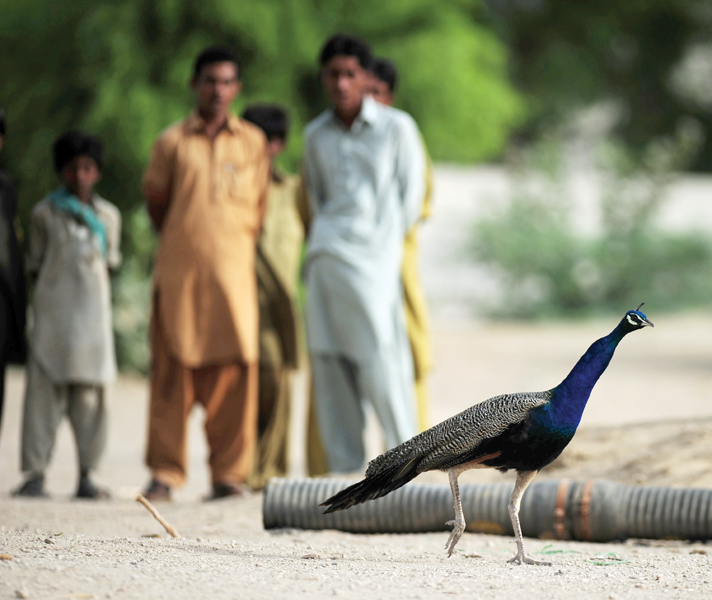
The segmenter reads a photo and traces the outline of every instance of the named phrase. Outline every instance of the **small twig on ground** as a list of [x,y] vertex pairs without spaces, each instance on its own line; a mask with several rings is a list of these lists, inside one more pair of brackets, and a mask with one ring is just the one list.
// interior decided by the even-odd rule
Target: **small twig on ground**
[[143,505],[165,529],[173,538],[180,538],[180,536],[176,529],[169,524],[158,512],[155,508],[142,494],[138,494],[135,499],[135,500]]

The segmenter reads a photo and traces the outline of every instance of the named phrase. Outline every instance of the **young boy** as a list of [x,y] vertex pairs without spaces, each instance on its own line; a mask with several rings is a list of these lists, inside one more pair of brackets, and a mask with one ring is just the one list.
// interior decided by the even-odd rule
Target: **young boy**
[[16,496],[44,497],[44,472],[49,463],[58,425],[65,414],[69,417],[77,443],[80,473],[77,498],[103,499],[108,495],[91,481],[89,472],[96,467],[106,441],[105,386],[115,378],[116,371],[111,314],[109,270],[120,265],[119,245],[121,221],[118,209],[95,193],[94,186],[100,179],[103,166],[103,148],[96,138],[85,133],[71,132],[58,137],[53,146],[54,166],[63,185],[37,204],[32,213],[29,234],[28,272],[36,278],[32,308],[34,324],[30,337],[22,442],[22,470],[27,474],[25,483],[15,492]]
[[366,92],[374,98],[379,103],[389,106],[395,105],[395,94],[398,81],[398,72],[394,63],[387,58],[379,57],[375,57],[372,62],[369,68],[369,79]]
[[288,114],[282,106],[271,104],[253,104],[245,109],[241,118],[258,126],[265,133],[270,161],[270,180],[267,206],[256,257],[256,268],[260,321],[258,442],[255,466],[249,484],[254,489],[262,489],[269,477],[285,477],[288,470],[288,439],[292,396],[291,384],[292,374],[298,363],[298,337],[300,313],[297,302],[297,283],[304,232],[297,205],[297,194],[300,182],[298,177],[282,171],[274,162],[285,147],[289,129]]

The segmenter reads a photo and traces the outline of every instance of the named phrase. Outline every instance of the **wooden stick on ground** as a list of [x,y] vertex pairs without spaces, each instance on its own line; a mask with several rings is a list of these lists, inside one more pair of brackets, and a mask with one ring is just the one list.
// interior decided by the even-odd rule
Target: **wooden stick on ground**
[[180,538],[179,534],[158,512],[155,508],[142,494],[138,494],[135,499],[135,500],[143,505],[155,518],[165,529],[173,538]]

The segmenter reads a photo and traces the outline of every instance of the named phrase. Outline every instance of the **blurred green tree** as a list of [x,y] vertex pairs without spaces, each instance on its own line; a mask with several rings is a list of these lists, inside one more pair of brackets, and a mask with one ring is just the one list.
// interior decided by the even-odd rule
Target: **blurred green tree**
[[712,171],[712,104],[709,100],[709,84],[689,62],[697,60],[703,73],[712,73],[712,3],[708,0],[585,0],[487,0],[493,30],[498,31],[511,53],[512,74],[518,88],[526,95],[531,115],[520,134],[526,139],[536,138],[564,121],[581,108],[597,102],[607,102],[618,114],[615,133],[631,148],[642,155],[651,141],[661,137],[675,137],[678,128],[695,124],[704,140],[690,166],[695,170]]
[[526,117],[523,102],[508,80],[507,51],[496,35],[470,17],[482,8],[480,0],[406,1],[348,0],[109,0],[105,2],[36,0],[30,4],[0,0],[0,53],[3,57],[0,81],[0,105],[6,109],[9,123],[8,168],[17,183],[23,214],[55,184],[48,150],[53,137],[69,128],[84,128],[98,134],[106,144],[107,166],[100,189],[125,212],[141,204],[140,177],[152,142],[161,130],[187,113],[193,102],[188,85],[194,56],[205,46],[218,43],[234,47],[241,60],[244,88],[237,109],[253,101],[276,101],[289,107],[293,120],[293,136],[283,162],[292,169],[298,166],[303,125],[324,108],[317,68],[317,54],[326,36],[341,30],[356,33],[372,43],[375,51],[395,59],[403,74],[398,102],[418,120],[433,157],[442,160],[471,161],[494,157],[501,152],[511,132]]

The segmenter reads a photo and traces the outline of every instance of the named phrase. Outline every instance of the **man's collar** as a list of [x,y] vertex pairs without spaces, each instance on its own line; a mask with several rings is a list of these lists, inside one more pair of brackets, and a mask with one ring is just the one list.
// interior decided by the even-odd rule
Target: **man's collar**
[[358,118],[364,122],[373,125],[376,121],[378,117],[378,103],[370,96],[365,96],[362,102],[361,110]]
[[[360,128],[365,124],[374,125],[378,118],[378,103],[370,96],[364,96],[362,100],[361,108],[359,112],[351,126],[350,130],[355,132],[360,130]],[[332,107],[332,119],[343,127],[345,126],[343,122],[336,113],[336,112]]]
[[[206,124],[205,120],[200,115],[197,110],[193,110],[188,117],[185,124],[186,132],[189,133],[204,133]],[[233,134],[239,133],[242,127],[241,119],[231,114],[229,114],[223,128]]]

